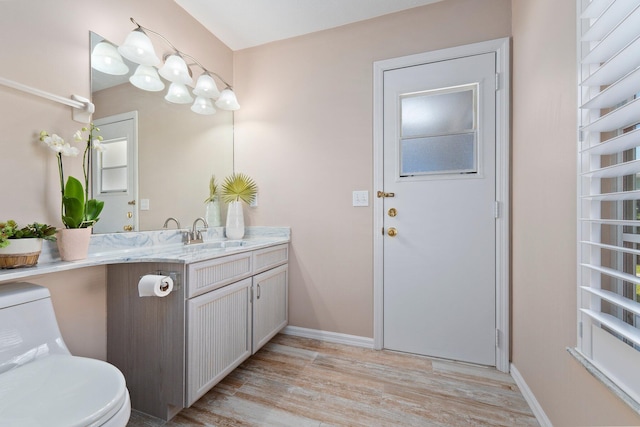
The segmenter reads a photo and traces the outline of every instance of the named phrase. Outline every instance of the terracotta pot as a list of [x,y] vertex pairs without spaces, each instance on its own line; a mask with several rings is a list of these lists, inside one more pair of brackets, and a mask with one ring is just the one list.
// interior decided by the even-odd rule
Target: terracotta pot
[[59,229],[56,234],[57,238],[57,244],[61,260],[64,261],[72,261],[84,259],[87,257],[88,251],[92,230],[91,228],[79,228],[77,229]]

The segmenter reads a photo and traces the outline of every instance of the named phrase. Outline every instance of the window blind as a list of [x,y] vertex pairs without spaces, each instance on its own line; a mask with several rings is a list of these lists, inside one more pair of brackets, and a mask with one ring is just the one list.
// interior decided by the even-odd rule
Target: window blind
[[640,0],[578,0],[579,58],[579,162],[578,293],[578,351],[635,401],[640,403],[640,374],[635,373],[640,365]]

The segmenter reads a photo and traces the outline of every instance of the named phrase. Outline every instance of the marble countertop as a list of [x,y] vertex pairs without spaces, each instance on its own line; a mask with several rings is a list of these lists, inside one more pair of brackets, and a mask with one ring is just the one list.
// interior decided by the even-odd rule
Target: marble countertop
[[55,242],[45,242],[38,263],[32,267],[0,270],[0,282],[13,281],[39,275],[101,265],[125,263],[152,262],[182,263],[187,264],[290,242],[290,227],[248,227],[245,236],[242,240],[228,240],[223,238],[223,228],[211,228],[203,231],[204,243],[187,245],[183,243],[185,230],[167,230],[143,232],[105,234],[92,236],[87,259],[69,262],[64,262],[59,259]]

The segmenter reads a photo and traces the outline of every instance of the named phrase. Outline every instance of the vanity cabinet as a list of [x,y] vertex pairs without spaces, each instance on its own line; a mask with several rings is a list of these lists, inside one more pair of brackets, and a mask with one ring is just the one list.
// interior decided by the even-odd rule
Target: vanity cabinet
[[[191,405],[286,326],[288,321],[288,243],[210,259],[189,264],[154,264],[148,263],[111,265],[108,269],[107,304],[107,360],[122,371],[126,379],[134,409],[166,420],[170,419],[182,409]],[[167,297],[138,297],[137,284],[141,275],[159,273],[166,274],[172,272],[176,277],[175,289]]]
[[193,298],[187,301],[187,323],[186,406],[190,406],[223,378],[252,354],[251,336],[252,332],[251,294],[252,280],[249,278]]
[[252,319],[253,325],[253,329],[252,354],[254,354],[265,344],[283,328],[288,324],[288,265],[283,265],[259,274],[253,277],[253,315]]

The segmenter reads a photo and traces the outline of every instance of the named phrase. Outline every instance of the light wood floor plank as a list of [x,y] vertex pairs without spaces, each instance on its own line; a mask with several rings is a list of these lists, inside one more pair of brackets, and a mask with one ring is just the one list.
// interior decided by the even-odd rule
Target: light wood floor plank
[[539,426],[511,376],[490,368],[388,351],[379,351],[284,335],[278,335],[260,351],[240,366],[191,407],[182,411],[171,421],[165,422],[134,411],[127,427],[242,426],[324,427],[329,426],[409,426],[421,427],[464,426]]

